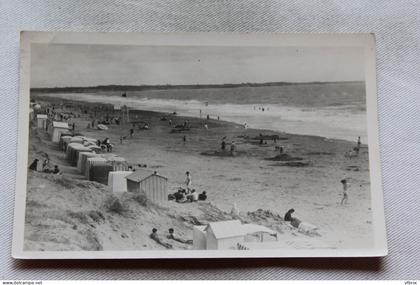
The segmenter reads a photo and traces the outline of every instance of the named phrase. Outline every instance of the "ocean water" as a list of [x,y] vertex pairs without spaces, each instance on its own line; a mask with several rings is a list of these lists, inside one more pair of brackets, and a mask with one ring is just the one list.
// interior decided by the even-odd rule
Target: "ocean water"
[[205,118],[208,114],[212,118],[244,124],[251,128],[265,129],[297,134],[322,136],[328,138],[355,141],[359,135],[363,142],[367,142],[367,129],[364,84],[360,83],[344,83],[340,84],[326,84],[279,86],[228,88],[213,89],[163,90],[156,90],[129,92],[126,98],[121,97],[121,92],[68,93],[42,94],[58,98],[105,103],[117,105],[127,105],[134,109],[164,112],[175,112],[182,116],[200,117]]

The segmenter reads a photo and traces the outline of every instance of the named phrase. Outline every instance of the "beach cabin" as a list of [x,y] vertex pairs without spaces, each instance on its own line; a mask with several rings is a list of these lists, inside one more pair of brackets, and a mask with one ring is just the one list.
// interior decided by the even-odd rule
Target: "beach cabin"
[[168,178],[158,174],[157,172],[152,173],[143,171],[136,171],[126,177],[127,181],[127,191],[135,193],[144,193],[148,199],[156,203],[166,203],[168,200],[168,195],[167,184]]
[[206,250],[219,250],[236,249],[238,243],[243,242],[245,237],[242,225],[239,220],[232,220],[228,221],[224,221],[209,223],[205,229],[206,233]]
[[67,133],[69,128],[67,122],[59,122],[55,121],[52,123],[51,134],[52,142],[59,142],[62,133]]
[[98,157],[94,156],[95,157],[90,157],[86,158],[86,162],[84,170],[85,177],[89,180],[92,180],[90,176],[91,174],[91,168],[96,165],[105,165],[107,164],[107,160],[106,159],[102,157]]
[[192,249],[195,250],[206,250],[207,248],[206,232],[205,230],[207,226],[194,226],[193,229],[193,245]]
[[132,174],[132,171],[111,171],[113,172],[109,172],[108,179],[108,185],[111,191],[115,193],[118,192],[127,192],[127,187],[126,176]]
[[78,162],[78,166],[77,164],[78,169],[81,173],[86,175],[86,163],[88,158],[97,157],[99,155],[93,152],[80,152],[79,155]]
[[90,181],[94,181],[99,183],[107,185],[108,181],[109,174],[112,170],[112,165],[106,164],[95,164],[97,165],[93,165],[90,167],[89,178]]
[[112,156],[107,159],[108,163],[110,163],[113,167],[113,171],[128,171],[128,164],[125,158],[117,156]]
[[70,142],[72,137],[70,136],[63,135],[60,137],[59,146],[60,150],[65,151],[67,150],[67,147]]
[[45,114],[38,114],[37,117],[37,128],[44,129],[44,131],[47,127],[47,122],[48,116]]

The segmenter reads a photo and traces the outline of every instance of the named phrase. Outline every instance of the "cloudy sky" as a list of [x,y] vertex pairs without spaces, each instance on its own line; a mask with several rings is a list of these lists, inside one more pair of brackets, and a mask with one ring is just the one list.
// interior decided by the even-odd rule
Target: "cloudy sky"
[[129,85],[202,84],[283,82],[340,81],[359,81],[364,80],[363,49],[352,47],[345,48],[341,47],[233,47],[172,47],[81,45],[41,44],[33,44],[31,48],[31,87],[93,86],[100,85]]

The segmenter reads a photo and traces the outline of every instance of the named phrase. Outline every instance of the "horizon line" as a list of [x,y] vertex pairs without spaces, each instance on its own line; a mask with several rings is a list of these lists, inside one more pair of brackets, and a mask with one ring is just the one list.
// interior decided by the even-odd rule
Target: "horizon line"
[[112,84],[104,85],[88,86],[84,86],[44,87],[30,87],[30,91],[47,91],[73,89],[73,90],[88,89],[114,89],[122,91],[137,91],[152,90],[156,89],[160,90],[175,89],[181,89],[188,88],[193,89],[216,88],[228,88],[251,87],[276,86],[297,85],[324,84],[354,83],[362,83],[366,81],[362,80],[351,80],[349,81],[321,81],[299,82],[273,82],[253,83],[249,82],[241,83],[229,83],[207,84],[157,84],[151,85],[147,84],[143,85],[130,85]]

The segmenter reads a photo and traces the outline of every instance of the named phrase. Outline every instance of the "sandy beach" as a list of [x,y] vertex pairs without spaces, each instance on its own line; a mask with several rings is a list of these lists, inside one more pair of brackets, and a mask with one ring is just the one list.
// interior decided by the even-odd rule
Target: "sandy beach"
[[[356,146],[356,136],[353,142],[316,136],[297,135],[262,129],[245,128],[241,125],[223,120],[188,117],[150,111],[133,110],[130,114],[132,121],[147,122],[150,126],[150,130],[140,130],[134,126],[134,136],[130,137],[131,124],[117,125],[112,123],[106,131],[86,127],[91,123],[94,113],[82,111],[86,107],[102,106],[104,111],[95,115],[96,119],[113,110],[113,106],[32,95],[33,99],[42,104],[63,103],[68,111],[76,116],[69,121],[75,124],[75,131],[89,137],[101,139],[109,138],[114,146],[112,152],[126,158],[130,165],[147,165],[146,169],[157,171],[168,178],[169,192],[173,193],[184,184],[186,171],[191,171],[193,187],[199,192],[206,191],[208,195],[207,203],[189,203],[181,204],[170,201],[166,208],[139,208],[128,192],[119,197],[133,210],[127,215],[100,214],[98,220],[105,220],[93,227],[86,223],[74,229],[77,214],[70,214],[70,222],[63,221],[61,227],[52,227],[44,217],[55,217],[54,213],[67,214],[76,209],[90,217],[91,211],[100,211],[102,205],[95,204],[94,196],[106,199],[113,195],[105,186],[92,182],[85,182],[80,174],[66,162],[63,154],[44,131],[31,126],[29,145],[29,162],[36,158],[42,159],[47,153],[52,165],[58,165],[63,172],[63,176],[51,178],[51,174],[33,173],[28,174],[28,186],[25,235],[25,245],[27,249],[45,250],[57,247],[61,250],[87,249],[94,250],[125,249],[162,249],[147,237],[153,224],[161,230],[174,226],[178,233],[187,239],[192,239],[190,216],[206,221],[228,219],[231,208],[235,202],[242,218],[259,222],[281,232],[286,241],[303,240],[299,245],[290,245],[298,248],[306,241],[313,241],[327,247],[344,249],[372,247],[372,226],[368,155],[367,146],[363,144],[359,156],[351,159],[345,158],[344,154]],[[319,227],[319,236],[313,237],[302,235],[285,226],[281,218],[290,207],[295,209],[295,216],[304,221]],[[340,206],[342,188],[340,180],[346,178],[349,182],[349,205]],[[229,144],[233,140],[237,149],[234,155],[226,155],[219,150],[223,136]],[[164,118],[172,120],[174,124],[181,124],[187,119],[191,125],[191,130],[176,133]],[[285,153],[299,163],[277,160],[278,151],[275,146],[284,146]],[[259,209],[272,213],[276,218],[249,218]],[[278,135],[278,141],[264,139],[263,145],[259,143],[259,134],[266,136]],[[70,185],[61,193],[56,186],[64,180]],[[188,246],[175,245],[175,249],[188,249]],[[120,136],[126,137],[121,144]],[[47,239],[53,235],[55,240]],[[90,238],[83,240],[83,236]]]

